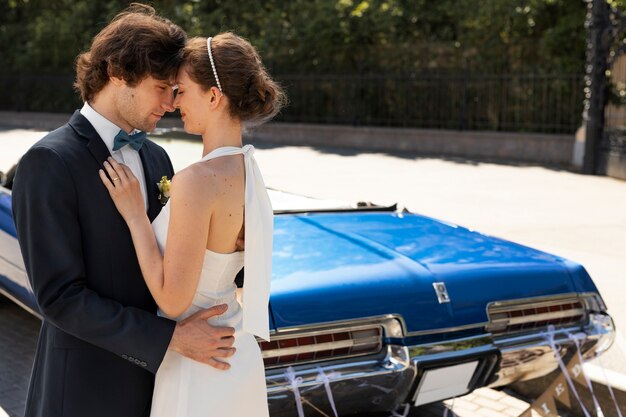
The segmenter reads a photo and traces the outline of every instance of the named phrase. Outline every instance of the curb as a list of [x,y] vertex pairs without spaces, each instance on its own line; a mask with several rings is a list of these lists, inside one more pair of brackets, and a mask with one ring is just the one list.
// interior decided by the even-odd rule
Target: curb
[[585,373],[592,382],[607,386],[610,385],[615,390],[626,392],[626,375],[620,373],[603,367],[588,363],[584,363],[583,368]]

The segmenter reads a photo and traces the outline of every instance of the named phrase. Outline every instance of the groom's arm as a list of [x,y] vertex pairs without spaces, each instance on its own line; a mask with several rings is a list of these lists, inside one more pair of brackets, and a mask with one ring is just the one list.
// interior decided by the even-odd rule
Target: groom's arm
[[152,372],[156,372],[172,338],[176,323],[138,308],[124,306],[114,300],[102,296],[86,286],[86,274],[75,185],[69,170],[61,156],[53,149],[39,145],[30,150],[20,161],[12,194],[13,213],[20,246],[28,275],[38,304],[45,319],[60,329],[78,338],[112,352]]

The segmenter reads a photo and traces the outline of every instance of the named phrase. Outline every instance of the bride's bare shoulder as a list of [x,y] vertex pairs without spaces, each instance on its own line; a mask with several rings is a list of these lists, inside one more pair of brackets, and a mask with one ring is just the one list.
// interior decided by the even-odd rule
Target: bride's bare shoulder
[[229,191],[241,182],[243,172],[239,168],[233,161],[229,161],[225,158],[216,158],[216,159],[199,163],[195,163],[180,171],[173,177],[171,190],[172,198],[177,194],[193,194],[196,198],[207,199],[212,199],[220,196]]

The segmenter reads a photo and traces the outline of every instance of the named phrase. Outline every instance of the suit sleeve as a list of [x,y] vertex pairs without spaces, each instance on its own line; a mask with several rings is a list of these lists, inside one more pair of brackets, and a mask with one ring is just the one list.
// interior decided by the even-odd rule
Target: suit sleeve
[[29,279],[41,312],[47,321],[70,335],[109,351],[154,373],[158,369],[172,337],[175,323],[145,310],[125,306],[114,300],[101,296],[87,286],[77,202],[77,193],[69,170],[62,158],[55,150],[40,145],[30,150],[22,159],[18,167],[12,194],[13,213],[19,242]]

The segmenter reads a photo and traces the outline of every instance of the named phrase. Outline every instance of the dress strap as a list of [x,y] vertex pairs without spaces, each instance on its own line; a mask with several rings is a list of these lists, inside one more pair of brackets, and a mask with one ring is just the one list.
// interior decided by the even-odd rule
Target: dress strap
[[252,155],[254,152],[254,147],[248,144],[241,147],[228,146],[222,147],[217,148],[205,155],[200,161],[206,161],[217,158],[222,156],[226,156],[238,154],[242,154],[246,155],[248,154]]
[[245,274],[243,292],[243,330],[269,342],[269,314],[268,309],[272,268],[273,220],[273,210],[269,196],[261,174],[254,157],[254,148],[251,144],[240,147],[219,147],[203,157],[201,161],[207,161],[222,156],[244,154],[245,176],[245,243],[244,262]]

